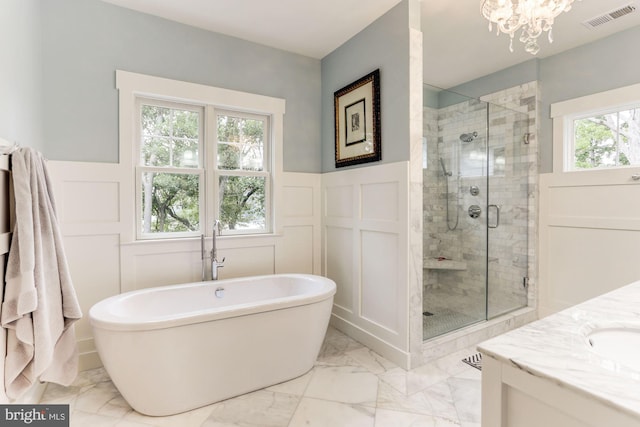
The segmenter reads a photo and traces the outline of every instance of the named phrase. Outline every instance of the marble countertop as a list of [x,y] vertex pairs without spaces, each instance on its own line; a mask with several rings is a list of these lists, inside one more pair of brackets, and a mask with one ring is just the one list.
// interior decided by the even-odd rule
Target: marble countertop
[[640,419],[640,369],[632,369],[600,356],[591,349],[587,342],[586,335],[590,330],[602,327],[633,326],[640,328],[640,280],[621,288],[534,322],[515,330],[481,343],[478,347],[485,357],[490,357],[525,371],[532,375],[549,380],[595,399]]

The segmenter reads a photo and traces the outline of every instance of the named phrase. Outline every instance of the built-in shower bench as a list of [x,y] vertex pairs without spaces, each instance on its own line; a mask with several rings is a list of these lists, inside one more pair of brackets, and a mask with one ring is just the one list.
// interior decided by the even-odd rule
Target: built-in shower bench
[[467,266],[466,262],[447,259],[428,258],[424,260],[423,267],[424,269],[439,270],[454,270],[458,271],[467,270]]

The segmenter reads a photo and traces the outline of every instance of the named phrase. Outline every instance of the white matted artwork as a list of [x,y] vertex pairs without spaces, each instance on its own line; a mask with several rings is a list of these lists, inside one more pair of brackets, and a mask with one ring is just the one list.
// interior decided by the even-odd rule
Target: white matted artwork
[[381,160],[380,111],[380,78],[378,69],[339,90],[334,93],[335,121],[335,157],[336,167],[340,167]]

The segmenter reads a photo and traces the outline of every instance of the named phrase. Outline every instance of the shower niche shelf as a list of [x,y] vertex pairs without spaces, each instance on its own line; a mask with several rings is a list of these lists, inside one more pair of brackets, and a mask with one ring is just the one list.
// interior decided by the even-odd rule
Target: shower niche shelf
[[456,270],[458,271],[467,270],[467,266],[466,262],[462,261],[458,261],[447,259],[429,258],[431,259],[425,259],[423,265],[423,269],[440,270]]

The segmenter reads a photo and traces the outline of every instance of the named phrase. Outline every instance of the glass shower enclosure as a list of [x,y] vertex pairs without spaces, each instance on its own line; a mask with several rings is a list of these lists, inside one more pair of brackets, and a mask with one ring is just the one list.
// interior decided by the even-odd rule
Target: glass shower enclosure
[[491,319],[527,305],[529,190],[528,186],[532,163],[528,148],[529,114],[425,85],[423,160],[424,267],[423,272],[423,339],[427,340],[472,324]]

